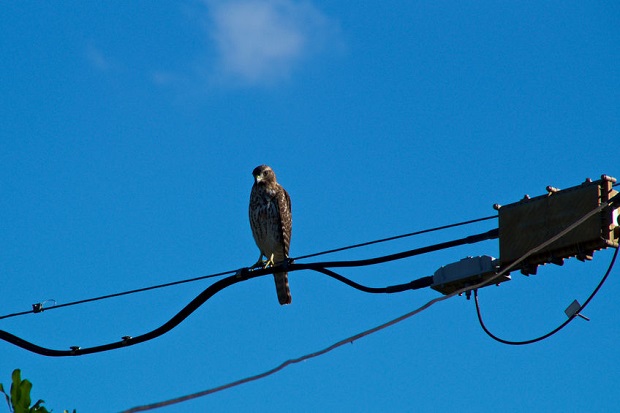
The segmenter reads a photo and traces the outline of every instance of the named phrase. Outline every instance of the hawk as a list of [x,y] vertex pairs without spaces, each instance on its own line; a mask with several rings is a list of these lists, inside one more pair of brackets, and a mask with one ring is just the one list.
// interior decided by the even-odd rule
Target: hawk
[[[292,226],[291,202],[289,195],[283,187],[277,183],[274,171],[268,165],[260,165],[253,170],[254,183],[251,190],[249,209],[249,220],[254,239],[260,251],[260,255],[256,265],[262,264],[271,265],[281,263],[288,258]],[[291,304],[291,296],[288,281],[288,274],[284,272],[274,273],[275,284],[279,303],[283,305]],[[267,258],[266,262],[262,260],[263,255]]]

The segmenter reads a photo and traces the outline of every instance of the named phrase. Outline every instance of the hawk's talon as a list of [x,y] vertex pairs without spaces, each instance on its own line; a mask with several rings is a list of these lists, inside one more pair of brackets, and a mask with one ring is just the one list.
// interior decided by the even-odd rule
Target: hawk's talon
[[274,259],[274,254],[271,254],[270,258],[268,260],[264,260],[262,259],[263,255],[261,253],[261,255],[256,263],[249,268],[252,269],[257,269],[259,268],[264,269],[275,266]]
[[264,269],[265,268],[266,268],[274,266],[275,264],[273,260],[274,258],[274,254],[271,254],[270,258],[265,263]]

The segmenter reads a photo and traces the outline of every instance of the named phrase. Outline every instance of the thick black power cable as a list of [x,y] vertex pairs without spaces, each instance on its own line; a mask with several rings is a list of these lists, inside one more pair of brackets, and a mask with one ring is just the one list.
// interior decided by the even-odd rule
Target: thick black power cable
[[[17,312],[0,316],[0,320],[9,318],[67,307],[133,294],[183,284],[236,273],[237,269],[178,281],[177,281],[146,287],[85,299],[65,303],[48,307],[44,307],[42,303],[33,304],[31,310]],[[433,228],[396,236],[340,248],[307,255],[289,260],[292,261],[313,257],[330,253],[388,241],[441,230],[488,220],[497,217],[496,215]],[[362,262],[361,264],[352,264],[354,261],[341,261],[336,265],[324,265],[324,263],[313,263],[313,267],[307,267],[306,269],[340,266],[338,267],[369,265]]]
[[[75,356],[109,351],[145,342],[156,338],[168,332],[177,326],[215,294],[236,283],[265,275],[272,269],[268,269],[251,271],[247,269],[242,270],[234,276],[227,277],[214,283],[206,289],[168,321],[161,326],[147,333],[134,337],[126,336],[119,341],[87,348],[73,347],[69,350],[54,350],[34,344],[0,329],[0,339],[29,351],[45,356],[58,357]],[[410,283],[381,288],[367,287],[356,283],[332,271],[323,269],[318,271],[355,288],[361,291],[372,293],[388,293],[405,291],[409,289],[417,289],[426,287],[432,284],[432,277],[424,277]]]
[[424,277],[409,283],[381,288],[366,287],[356,283],[332,271],[326,269],[325,267],[354,267],[366,265],[372,265],[397,260],[438,250],[498,237],[498,230],[494,229],[485,233],[474,235],[459,239],[403,252],[370,259],[351,261],[338,261],[326,263],[311,263],[305,264],[285,263],[268,268],[252,269],[245,268],[240,270],[233,276],[227,277],[214,283],[206,289],[167,322],[161,326],[147,333],[134,337],[126,336],[120,341],[83,349],[76,346],[69,350],[55,350],[36,345],[5,331],[0,330],[0,339],[32,352],[42,355],[56,357],[73,356],[103,352],[133,345],[154,339],[168,332],[178,325],[214,295],[225,288],[242,281],[280,271],[314,270],[325,274],[339,281],[365,292],[374,293],[391,293],[426,287],[432,284],[432,277]]
[[433,284],[433,276],[422,277],[422,278],[412,281],[408,283],[385,287],[368,287],[354,282],[332,271],[325,268],[316,268],[315,271],[325,274],[354,288],[367,293],[394,293],[424,288],[428,287]]
[[548,333],[533,339],[521,341],[511,341],[500,338],[492,333],[486,326],[482,318],[479,303],[477,289],[474,290],[474,298],[478,320],[484,332],[493,339],[503,344],[512,345],[525,345],[538,342],[550,337],[561,330],[576,318],[578,313],[582,311],[594,297],[598,292],[607,279],[613,268],[617,257],[619,248],[616,248],[609,266],[606,272],[597,286],[585,302],[580,307],[578,311],[557,327]]
[[7,332],[0,330],[0,339],[32,352],[42,355],[56,357],[73,356],[103,352],[137,344],[154,339],[162,335],[178,325],[212,296],[223,289],[238,282],[244,281],[261,275],[245,271],[233,276],[227,277],[214,283],[207,288],[180,311],[168,321],[161,326],[145,334],[135,337],[126,336],[120,341],[82,349],[76,346],[71,348],[71,350],[55,350],[36,345]]

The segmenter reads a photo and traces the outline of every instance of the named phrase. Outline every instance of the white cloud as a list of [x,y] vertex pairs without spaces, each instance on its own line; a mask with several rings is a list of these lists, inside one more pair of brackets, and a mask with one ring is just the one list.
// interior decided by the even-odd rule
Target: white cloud
[[259,84],[270,83],[289,76],[301,62],[324,49],[328,40],[335,33],[335,24],[307,1],[281,0],[235,0],[229,1],[207,0],[206,4],[209,8],[208,31],[215,44],[217,60],[216,65],[218,75],[227,80],[239,81],[246,84]]

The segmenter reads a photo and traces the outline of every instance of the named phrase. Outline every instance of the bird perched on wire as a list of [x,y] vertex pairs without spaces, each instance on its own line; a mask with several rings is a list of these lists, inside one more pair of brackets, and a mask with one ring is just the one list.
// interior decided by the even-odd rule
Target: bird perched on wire
[[[276,176],[273,170],[267,165],[259,165],[253,171],[254,183],[251,191],[249,209],[249,220],[254,239],[260,251],[260,256],[255,266],[266,266],[278,264],[288,259],[292,227],[291,201],[288,193],[276,180]],[[291,299],[287,272],[279,272],[274,274],[276,290],[280,305],[291,304]],[[266,261],[261,260],[264,255]]]

